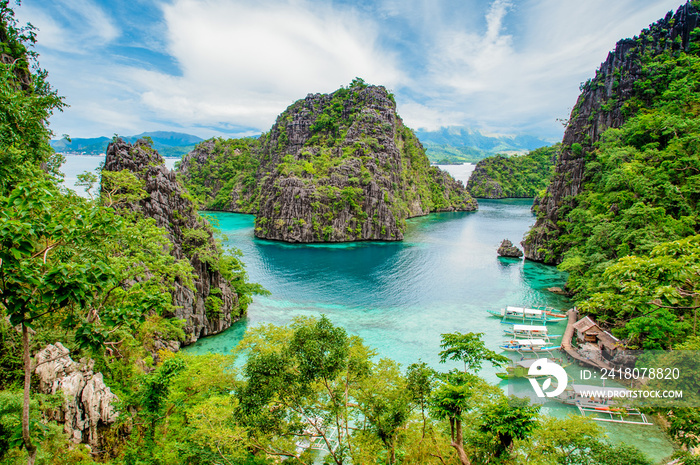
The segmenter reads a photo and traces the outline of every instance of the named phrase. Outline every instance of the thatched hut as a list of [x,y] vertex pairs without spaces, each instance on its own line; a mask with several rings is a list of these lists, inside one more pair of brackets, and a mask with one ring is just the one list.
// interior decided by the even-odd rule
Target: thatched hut
[[596,345],[601,350],[601,354],[605,359],[609,360],[613,358],[621,347],[620,341],[614,336],[610,332],[602,330],[596,322],[588,316],[586,316],[578,321],[573,325],[575,332],[576,339],[580,345],[588,343]]

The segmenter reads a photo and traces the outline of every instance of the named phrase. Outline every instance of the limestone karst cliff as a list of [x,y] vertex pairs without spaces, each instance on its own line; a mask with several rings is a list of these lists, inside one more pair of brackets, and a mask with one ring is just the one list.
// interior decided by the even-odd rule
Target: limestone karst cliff
[[256,214],[255,235],[261,238],[294,242],[335,242],[365,240],[402,240],[407,218],[443,211],[472,211],[478,207],[460,182],[430,164],[421,144],[397,114],[393,96],[382,87],[365,85],[360,79],[331,94],[311,94],[288,107],[277,119],[271,130],[258,139],[212,140],[204,142],[184,158],[180,166],[183,182],[211,209]]
[[51,418],[63,424],[65,431],[73,442],[78,443],[84,442],[96,447],[100,445],[100,430],[108,427],[117,420],[116,404],[119,400],[104,383],[102,373],[93,373],[94,360],[83,360],[79,363],[74,362],[69,355],[69,350],[58,341],[55,345],[50,344],[36,354],[35,372],[39,382],[39,390],[46,394],[61,394],[64,402],[50,414]]
[[644,65],[664,53],[694,52],[698,44],[696,27],[700,24],[697,9],[689,2],[680,7],[675,13],[669,12],[665,17],[641,32],[637,37],[620,40],[596,72],[595,77],[581,86],[582,91],[572,111],[563,139],[561,153],[557,161],[553,178],[544,196],[536,199],[534,208],[539,217],[523,243],[525,255],[528,259],[553,264],[559,263],[568,245],[557,240],[563,233],[562,229],[565,213],[576,205],[576,197],[582,190],[590,174],[586,168],[596,162],[595,145],[608,128],[619,128],[629,118],[648,105],[659,95],[646,84],[656,79],[653,68]]
[[185,320],[186,343],[193,342],[200,337],[218,333],[226,329],[242,316],[243,311],[237,294],[217,266],[215,258],[220,252],[209,223],[199,215],[194,202],[177,180],[175,174],[166,167],[162,157],[143,139],[132,145],[119,139],[110,144],[107,149],[104,170],[111,171],[129,170],[145,182],[146,197],[127,206],[132,210],[139,211],[146,217],[155,219],[157,226],[164,228],[173,244],[171,254],[178,259],[187,258],[195,272],[194,290],[177,282],[173,295],[173,303],[176,309],[172,317]]

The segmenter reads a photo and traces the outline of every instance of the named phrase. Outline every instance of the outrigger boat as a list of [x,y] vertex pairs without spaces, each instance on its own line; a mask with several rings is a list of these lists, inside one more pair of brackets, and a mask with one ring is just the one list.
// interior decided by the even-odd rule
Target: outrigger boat
[[540,338],[545,340],[548,342],[552,339],[561,337],[561,335],[549,335],[546,326],[539,326],[529,325],[515,324],[510,328],[504,329],[504,333],[515,338],[521,337],[522,338]]
[[[597,421],[633,424],[651,425],[646,416],[637,409],[617,406],[614,398],[627,398],[628,389],[623,388],[588,385],[575,385],[568,386],[562,394],[551,398],[565,404],[576,406],[581,414]],[[602,415],[602,418],[593,415]]]
[[546,308],[544,311],[548,316],[561,319],[564,319],[568,317],[567,314],[562,313],[550,308]]
[[541,310],[545,312],[548,316],[561,319],[568,318],[568,315],[565,313],[548,306],[543,306],[541,307],[533,307],[533,309]]
[[542,339],[516,339],[507,341],[505,344],[500,346],[503,350],[517,352],[529,352],[550,351],[555,350],[560,348],[560,346],[551,346],[550,343]]
[[548,316],[545,310],[508,306],[499,310],[488,310],[486,311],[493,315],[502,318],[502,322],[506,322],[506,320],[511,320],[520,321],[524,323],[529,322],[537,322],[545,324],[552,321],[562,321],[559,317]]

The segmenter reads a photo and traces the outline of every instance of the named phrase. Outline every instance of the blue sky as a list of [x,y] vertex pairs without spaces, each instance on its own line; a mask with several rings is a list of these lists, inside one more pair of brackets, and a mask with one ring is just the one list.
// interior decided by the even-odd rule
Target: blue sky
[[410,128],[431,130],[447,126],[460,126],[498,134],[525,133],[553,140],[560,139],[563,129],[557,118],[567,119],[577,97],[579,84],[592,76],[617,40],[634,35],[681,4],[680,0],[373,0],[344,1],[312,0],[25,0],[16,10],[19,21],[30,22],[39,29],[37,49],[41,66],[49,71],[49,80],[71,107],[51,118],[51,126],[57,136],[88,137],[137,134],[145,131],[170,130],[195,134],[201,137],[250,135],[268,130],[278,114],[294,101],[314,92],[331,92],[358,76],[373,84],[382,84],[395,93],[399,113]]

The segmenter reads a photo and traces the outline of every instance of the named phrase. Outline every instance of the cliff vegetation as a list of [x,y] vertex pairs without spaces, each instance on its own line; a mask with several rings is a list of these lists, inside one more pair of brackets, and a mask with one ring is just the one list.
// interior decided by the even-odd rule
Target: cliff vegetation
[[498,155],[486,158],[478,162],[467,184],[467,189],[473,197],[493,199],[510,198],[533,198],[548,186],[554,171],[554,165],[560,149],[560,144],[550,147],[543,147],[530,152],[526,155],[510,156]]

